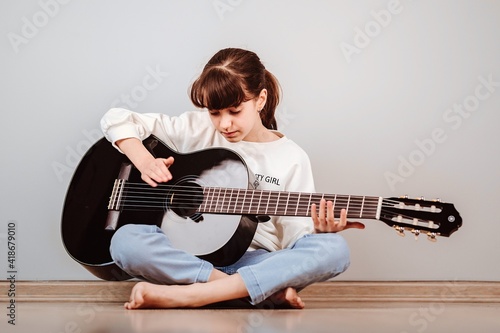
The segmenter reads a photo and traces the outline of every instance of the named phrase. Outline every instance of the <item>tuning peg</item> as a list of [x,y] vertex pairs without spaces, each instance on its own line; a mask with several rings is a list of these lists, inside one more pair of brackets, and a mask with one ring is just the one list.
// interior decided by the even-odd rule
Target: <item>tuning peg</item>
[[404,237],[405,237],[404,228],[400,226],[394,226],[394,228],[399,236]]
[[418,199],[423,200],[425,200],[425,198],[426,197],[422,196]]
[[432,232],[428,232],[427,234],[428,236],[428,240],[432,242],[436,242],[437,241],[436,236],[437,236],[436,233]]
[[439,198],[437,198],[432,201],[437,202],[441,203],[441,199]]
[[420,230],[416,229],[412,229],[414,230],[410,231],[414,234],[416,242],[418,239],[419,234],[420,236]]

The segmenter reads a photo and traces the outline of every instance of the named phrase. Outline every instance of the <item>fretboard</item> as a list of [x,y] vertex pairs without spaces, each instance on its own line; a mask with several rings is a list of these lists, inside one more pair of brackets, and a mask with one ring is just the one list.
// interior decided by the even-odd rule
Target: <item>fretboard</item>
[[311,206],[314,202],[317,206],[322,198],[333,203],[335,217],[340,216],[340,210],[346,208],[348,218],[371,219],[378,218],[380,209],[381,201],[381,197],[311,193],[257,190],[240,189],[234,188],[206,187],[203,190],[204,199],[199,208],[199,212],[204,213],[250,215],[291,216],[311,216]]

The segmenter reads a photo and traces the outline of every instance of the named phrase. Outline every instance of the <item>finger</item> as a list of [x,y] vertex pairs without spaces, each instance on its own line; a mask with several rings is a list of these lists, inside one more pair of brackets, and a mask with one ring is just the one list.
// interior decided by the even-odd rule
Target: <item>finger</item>
[[172,179],[172,176],[170,171],[168,168],[170,164],[167,163],[165,159],[159,159],[157,162],[153,171],[156,177],[155,179],[160,182],[167,182]]
[[148,176],[157,182],[167,182],[172,179],[172,175],[169,168],[173,163],[174,160],[172,156],[166,159],[160,158],[155,159],[148,173]]
[[167,167],[167,168],[171,166],[174,162],[174,158],[171,156],[165,159],[163,159],[163,161]]
[[335,220],[334,209],[333,202],[331,201],[327,201],[326,204],[326,231],[329,232],[334,232],[338,231],[338,221]]
[[317,230],[319,230],[319,222],[317,213],[316,208],[317,210],[317,205],[313,203],[311,206],[311,218],[313,219],[314,227]]
[[141,177],[141,179],[151,186],[154,187],[156,187],[158,184],[154,181],[147,175],[146,174],[142,174]]
[[161,169],[160,167],[154,166],[146,173],[146,176],[150,178],[153,181],[157,183],[160,183],[165,182],[169,180],[165,173]]
[[319,212],[319,221],[320,225],[323,229],[322,228],[323,232],[327,226],[326,213],[326,201],[325,199],[321,199],[320,201]]
[[364,229],[365,227],[366,226],[362,223],[358,222],[347,222],[347,224],[345,228],[346,229],[350,228],[357,229]]
[[347,213],[346,209],[341,209],[340,216],[340,220],[338,226],[340,229],[340,230],[344,229],[347,223]]
[[326,204],[327,204],[326,211],[326,215],[327,221],[331,223],[335,223],[333,207],[333,205],[332,201],[327,201]]

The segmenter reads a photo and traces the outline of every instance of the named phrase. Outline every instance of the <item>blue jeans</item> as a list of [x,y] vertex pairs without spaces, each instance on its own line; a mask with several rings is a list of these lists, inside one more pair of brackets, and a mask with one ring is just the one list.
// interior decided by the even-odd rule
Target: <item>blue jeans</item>
[[349,265],[349,250],[343,237],[335,233],[313,234],[303,236],[290,248],[272,252],[262,249],[247,252],[234,264],[223,267],[215,267],[210,263],[184,251],[172,247],[168,238],[159,227],[150,225],[137,225],[129,224],[118,229],[112,239],[110,249],[111,255],[116,264],[131,276],[157,284],[187,284],[207,282],[214,268],[229,274],[239,273],[247,288],[252,304],[256,305],[275,293],[288,287],[293,287],[299,290],[313,283],[328,280],[345,271]]

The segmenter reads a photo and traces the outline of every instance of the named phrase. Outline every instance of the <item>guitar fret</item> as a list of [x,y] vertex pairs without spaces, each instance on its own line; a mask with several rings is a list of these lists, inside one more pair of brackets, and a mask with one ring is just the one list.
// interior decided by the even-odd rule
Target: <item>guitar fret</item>
[[310,212],[309,211],[311,204],[311,202],[313,194],[311,193],[310,192],[309,199],[307,207],[306,214],[304,215],[309,216]]
[[[337,213],[336,211],[334,215],[337,217],[340,217],[341,210],[344,208],[348,207],[350,199],[350,195],[349,197],[342,195],[337,196],[336,194],[336,201],[338,198],[338,208]],[[346,212],[347,214],[347,211]]]
[[363,211],[364,207],[365,197],[365,196],[362,197],[362,201],[360,211],[359,218],[362,218]]
[[213,210],[212,206],[213,208],[213,201],[215,194],[215,188],[212,188],[213,190],[211,195],[210,202],[209,210],[211,211]]
[[233,190],[231,187],[231,193],[229,199],[229,201],[227,205],[226,213],[229,213],[229,210],[231,206],[231,202],[234,197],[233,196]]
[[[333,205],[332,209],[334,213],[334,218],[335,216],[335,207],[337,198],[337,194],[336,193],[333,201]],[[340,217],[340,214],[339,215]]]
[[214,188],[214,191],[212,199],[212,204],[211,209],[214,211],[216,211],[217,203],[217,196],[216,196],[218,192],[218,189],[216,188]]
[[266,192],[268,193],[268,197],[266,206],[264,214],[267,214],[270,200],[271,196],[271,192]]
[[217,211],[218,197],[218,193],[220,192],[218,188],[214,188],[214,195],[212,199],[212,208],[213,212],[215,212]]
[[244,190],[244,195],[242,203],[240,212],[243,213],[244,208],[245,210],[246,198],[249,191],[247,189],[245,192]]
[[218,193],[216,202],[216,206],[215,208],[216,212],[220,212],[220,198],[222,190],[220,187],[218,190]]
[[223,210],[225,206],[224,202],[225,204],[225,202],[227,191],[227,187],[226,189],[225,187],[224,192],[222,199],[222,202],[220,206],[220,212],[222,213]]
[[238,191],[235,202],[234,206],[233,213],[236,213],[236,209],[238,205],[239,201],[240,188],[239,190],[238,188]]
[[290,197],[290,193],[288,193],[286,201],[286,207],[285,205],[284,215],[287,215],[287,211]]
[[[287,215],[295,215],[296,217],[296,213],[298,206],[298,200],[300,196],[300,193],[293,192],[289,193],[288,204]],[[295,208],[295,209],[292,208],[296,207]],[[289,209],[289,213],[288,211]]]
[[254,195],[255,192],[253,192],[251,196],[249,205],[248,209],[248,213],[252,212],[251,211],[252,204]]
[[297,216],[299,207],[300,197],[301,193],[300,192],[297,199],[297,203],[295,212],[295,216]]
[[[223,190],[225,189],[221,188],[220,187],[218,196],[216,209],[218,213],[220,213],[222,212],[224,197]],[[222,203],[221,201],[222,199]]]
[[279,205],[280,196],[281,192],[278,192],[277,200],[276,203],[274,215],[277,215],[277,213]]
[[257,213],[258,215],[260,211],[260,207],[262,198],[262,192],[264,191],[260,191],[259,201],[257,207]]
[[348,216],[349,208],[349,206],[351,197],[349,194],[347,201],[346,212],[346,216]]

